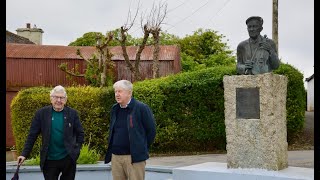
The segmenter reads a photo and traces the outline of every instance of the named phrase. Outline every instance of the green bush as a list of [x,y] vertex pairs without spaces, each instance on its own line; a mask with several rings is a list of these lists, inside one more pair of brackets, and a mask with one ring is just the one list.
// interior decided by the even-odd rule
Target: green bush
[[[87,144],[83,144],[82,148],[81,148],[79,157],[77,161],[77,164],[96,164],[98,161],[100,157],[100,155],[93,149],[89,149],[89,145]],[[25,161],[24,164],[25,165],[40,165],[40,154],[37,154],[36,156],[30,159]]]
[[[236,73],[234,67],[221,67],[217,68],[211,68],[198,71],[169,76],[169,77],[140,82],[135,84],[135,96],[140,100],[149,104],[154,112],[157,123],[157,135],[156,140],[153,146],[153,150],[163,152],[192,151],[207,151],[215,149],[225,149],[225,143],[224,107],[223,88],[223,84],[222,80],[224,75],[231,75]],[[153,85],[155,85],[151,88],[147,88]],[[153,104],[154,100],[157,104]]]
[[40,154],[37,154],[39,155],[35,155],[37,156],[25,161],[24,164],[24,165],[31,166],[36,165],[40,165]]
[[[13,99],[11,103],[11,107],[12,111],[11,110],[12,119],[11,123],[12,123],[13,134],[15,138],[17,153],[21,153],[24,144],[28,135],[32,119],[37,109],[50,104],[49,93],[48,88],[41,87],[35,88],[25,89],[19,92]],[[31,157],[36,157],[39,153],[41,138],[41,134],[35,144],[33,149],[31,153]]]
[[[134,89],[133,96],[137,99],[149,105],[154,113],[157,125],[157,133],[155,142],[151,147],[151,152],[156,153],[176,152],[207,151],[218,149],[221,150],[225,149],[226,141],[224,118],[224,100],[223,75],[236,75],[236,70],[234,66],[220,66],[192,72],[188,72],[155,79],[142,81],[134,83]],[[78,111],[85,131],[85,143],[89,143],[89,131],[91,135],[90,147],[96,150],[99,154],[104,155],[108,145],[107,142],[111,107],[115,103],[114,96],[114,92],[112,88],[101,88],[85,86],[83,87],[72,87],[66,88],[68,95],[68,100],[67,104]],[[39,87],[21,90],[13,100],[11,105],[12,109],[12,126],[18,152],[21,152],[28,133],[32,118],[36,110],[41,107],[50,104],[49,97],[50,88]],[[285,64],[281,64],[280,68],[275,73],[288,76],[287,100],[287,113],[288,143],[303,128],[305,107],[305,91],[303,85],[303,77],[301,73],[290,65]],[[39,153],[39,144],[33,148],[33,156]]]
[[79,157],[77,161],[77,164],[96,164],[100,157],[99,153],[97,153],[97,151],[93,149],[89,149],[89,145],[87,144],[83,144],[82,148],[81,149]]
[[287,116],[287,123],[288,143],[290,144],[291,140],[300,132],[303,130],[304,122],[305,118],[306,102],[306,92],[304,87],[303,74],[297,70],[297,69],[292,66],[288,64],[281,64],[279,68],[273,72],[276,74],[281,74],[286,75],[288,79],[287,90],[287,100],[286,104]]

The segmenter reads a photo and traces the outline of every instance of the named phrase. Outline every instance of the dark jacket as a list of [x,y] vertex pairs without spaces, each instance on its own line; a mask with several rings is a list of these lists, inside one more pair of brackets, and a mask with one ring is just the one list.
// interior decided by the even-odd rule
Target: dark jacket
[[[132,163],[140,162],[148,159],[149,157],[148,151],[155,138],[156,132],[156,126],[154,117],[150,108],[145,104],[139,101],[132,98],[128,106],[130,114],[127,117],[127,126],[129,134],[130,147],[130,151]],[[116,113],[120,106],[118,103],[112,106],[111,115],[108,143],[108,148],[105,159],[105,163],[109,163],[111,161],[112,151],[111,153],[113,136],[114,125],[116,120]]]
[[[44,163],[46,159],[48,151],[50,139],[51,126],[52,112],[53,108],[50,104],[50,106],[46,106],[40,109],[36,112],[32,122],[28,136],[21,155],[25,157],[28,157],[39,134],[41,133],[42,137],[42,142],[40,150],[40,166],[42,171],[43,169]],[[66,149],[68,153],[75,163],[79,156],[82,145],[84,141],[84,133],[77,111],[69,107],[65,106],[63,111],[64,121],[64,144]]]

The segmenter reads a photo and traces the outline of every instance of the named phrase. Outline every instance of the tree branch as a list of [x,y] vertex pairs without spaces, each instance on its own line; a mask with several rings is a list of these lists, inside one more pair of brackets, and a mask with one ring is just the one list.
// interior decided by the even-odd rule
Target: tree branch
[[83,57],[82,53],[81,53],[80,49],[77,49],[76,55],[77,54],[79,56],[89,64],[92,65],[92,62],[89,60]]
[[120,44],[121,42],[121,47],[123,52],[123,56],[127,65],[127,66],[130,70],[131,72],[135,72],[134,68],[130,61],[127,51],[126,46],[126,37],[127,39],[126,33],[128,30],[129,29],[124,29],[123,25],[120,29],[121,37]]

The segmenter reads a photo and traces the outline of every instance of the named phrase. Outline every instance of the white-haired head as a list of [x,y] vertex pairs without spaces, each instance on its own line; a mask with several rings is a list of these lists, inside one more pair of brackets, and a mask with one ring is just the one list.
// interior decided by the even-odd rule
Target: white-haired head
[[60,85],[59,85],[55,87],[50,91],[50,98],[52,106],[55,111],[62,111],[67,101],[67,94],[65,90],[65,88]]
[[113,86],[114,89],[118,88],[122,88],[122,89],[131,91],[132,93],[133,89],[133,85],[130,81],[126,80],[120,80],[116,82],[115,82]]
[[56,86],[50,91],[50,97],[57,93],[63,93],[66,98],[67,96],[67,95],[66,91],[64,87],[60,85]]
[[133,88],[133,86],[131,82],[127,80],[120,80],[120,81],[115,82],[113,86],[115,94],[115,98],[118,104],[119,102],[120,106],[121,107],[127,107],[128,103],[129,103],[132,96]]

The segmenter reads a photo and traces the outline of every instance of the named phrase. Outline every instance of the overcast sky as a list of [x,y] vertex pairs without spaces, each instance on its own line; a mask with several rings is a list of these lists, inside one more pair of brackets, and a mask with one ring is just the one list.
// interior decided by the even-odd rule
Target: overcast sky
[[[27,23],[31,23],[32,28],[35,24],[44,31],[43,36],[43,44],[48,45],[66,45],[80,37],[85,33],[93,31],[105,33],[120,27],[126,22],[129,9],[134,13],[138,6],[139,0],[59,0],[52,1],[39,0],[6,0],[6,29],[16,34],[16,28],[25,28]],[[140,0],[140,12],[148,13],[154,1],[157,6],[161,2],[166,2],[168,6],[168,12],[161,29],[182,38],[186,35],[190,35],[199,28],[214,30],[226,36],[225,41],[234,52],[238,44],[243,40],[247,39],[248,37],[245,21],[249,16],[261,16],[264,20],[262,35],[266,34],[270,38],[272,38],[272,0],[161,0]],[[294,66],[304,74],[304,78],[311,76],[314,72],[314,4],[313,0],[279,0],[279,56],[283,62],[288,63]],[[136,37],[142,37],[142,31],[140,27],[140,13],[135,25],[129,32],[129,33]]]

